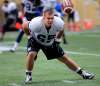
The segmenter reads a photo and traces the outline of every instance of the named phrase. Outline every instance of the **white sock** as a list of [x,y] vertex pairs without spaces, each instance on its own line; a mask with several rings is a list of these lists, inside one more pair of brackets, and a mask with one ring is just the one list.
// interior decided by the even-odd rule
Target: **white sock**
[[20,43],[15,42],[13,48],[15,50],[16,50],[19,44]]
[[30,71],[26,70],[26,75],[30,75],[31,76],[32,75],[32,71]]
[[79,67],[74,71],[77,72],[82,68]]
[[26,70],[26,72],[31,72],[32,74],[32,71]]

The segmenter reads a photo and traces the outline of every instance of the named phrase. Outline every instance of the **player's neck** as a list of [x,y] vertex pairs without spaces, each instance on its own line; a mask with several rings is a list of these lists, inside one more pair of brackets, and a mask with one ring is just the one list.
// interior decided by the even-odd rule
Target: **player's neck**
[[49,31],[51,27],[52,26],[47,27],[46,25],[45,27],[48,33]]

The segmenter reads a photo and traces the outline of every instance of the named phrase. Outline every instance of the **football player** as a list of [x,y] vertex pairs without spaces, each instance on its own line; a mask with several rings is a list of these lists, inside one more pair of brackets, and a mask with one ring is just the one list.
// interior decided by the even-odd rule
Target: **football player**
[[11,30],[12,30],[14,29],[10,27],[14,24],[14,21],[15,23],[18,17],[18,9],[16,3],[12,1],[6,0],[4,0],[2,7],[3,8],[1,8],[4,14],[5,18],[5,22],[2,27],[2,33],[1,40],[3,40],[4,36],[6,31]]
[[75,9],[73,4],[71,0],[62,0],[64,1],[63,4],[63,9],[64,13],[67,17],[68,29],[71,31],[79,31],[80,29],[79,23],[80,19],[80,17],[78,11]]
[[72,70],[79,74],[79,75],[83,77],[83,79],[93,79],[94,75],[94,74],[87,72],[86,71],[81,69],[79,65],[70,58],[68,56],[63,50],[59,44],[58,43],[62,36],[64,29],[64,22],[61,18],[54,16],[54,10],[51,6],[49,7],[44,7],[43,12],[43,16],[37,17],[28,22],[25,22],[23,25],[24,30],[27,35],[31,37],[28,39],[27,50],[28,54],[27,52],[26,71],[26,76],[25,83],[31,83],[32,81],[32,70],[34,66],[34,63],[36,59],[35,59],[40,49],[42,50],[45,55],[46,55],[48,61],[49,60],[56,59],[62,62],[63,63]]
[[[21,9],[24,15],[24,18],[21,20],[25,21],[29,21],[33,18],[37,16],[40,16],[42,12],[42,5],[40,4],[42,4],[41,0],[22,0],[21,7],[23,8]],[[24,32],[22,28],[19,30],[19,33],[14,44],[14,46],[9,50],[12,52],[14,52],[18,46],[21,41],[24,34]]]

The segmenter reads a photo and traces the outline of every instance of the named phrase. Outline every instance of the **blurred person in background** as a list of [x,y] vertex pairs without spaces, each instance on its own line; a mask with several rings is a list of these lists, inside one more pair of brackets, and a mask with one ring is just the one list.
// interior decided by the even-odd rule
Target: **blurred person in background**
[[79,14],[77,10],[73,8],[73,11],[67,15],[68,28],[70,31],[80,31],[80,25],[79,24],[80,18]]
[[67,19],[68,29],[71,31],[79,31],[80,29],[79,23],[80,19],[79,13],[78,12],[75,8],[71,0],[64,0],[63,3],[63,11],[65,15],[66,17],[67,15]]
[[[55,9],[59,17],[61,17],[64,21],[64,14],[62,8],[62,2],[60,0],[56,0]],[[67,44],[68,43],[66,39],[65,32],[64,32],[62,37],[64,45],[65,44]]]
[[3,40],[4,36],[6,31],[11,30],[12,30],[16,29],[11,26],[16,22],[16,21],[18,17],[18,9],[16,3],[12,1],[6,0],[4,0],[3,4],[1,8],[2,12],[3,11],[5,19],[5,21],[2,27],[2,31],[1,34],[2,34],[0,39]]
[[[21,10],[24,16],[22,20],[24,21],[22,22],[26,21],[29,21],[33,18],[41,15],[43,6],[42,7],[42,3],[41,0],[22,0],[21,6]],[[24,33],[23,29],[21,28],[20,27],[19,33],[13,46],[10,50],[11,52],[15,52],[15,51],[17,48],[23,37]]]

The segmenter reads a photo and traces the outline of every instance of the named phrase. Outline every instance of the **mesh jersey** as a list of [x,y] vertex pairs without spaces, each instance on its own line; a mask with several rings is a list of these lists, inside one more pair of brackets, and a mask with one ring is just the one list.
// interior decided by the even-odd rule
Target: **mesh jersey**
[[22,2],[24,5],[24,11],[28,13],[35,13],[36,11],[36,7],[32,4],[34,3],[29,0],[22,0]]
[[51,43],[53,43],[57,33],[58,32],[63,29],[64,23],[62,19],[58,17],[55,16],[53,22],[53,23],[49,31],[47,31],[43,22],[43,17],[37,17],[33,19],[29,22],[29,28],[31,31],[32,36],[34,37],[37,42],[45,46],[49,46],[53,44]]

